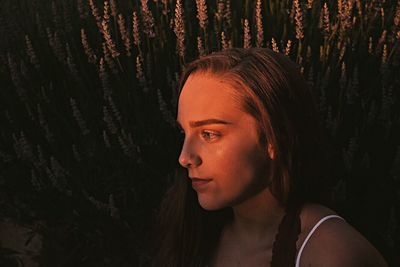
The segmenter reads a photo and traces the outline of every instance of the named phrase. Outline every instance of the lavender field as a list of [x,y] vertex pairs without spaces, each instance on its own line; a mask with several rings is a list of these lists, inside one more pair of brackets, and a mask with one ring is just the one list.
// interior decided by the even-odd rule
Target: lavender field
[[[178,162],[179,144],[175,124],[178,78],[185,64],[200,56],[231,47],[267,47],[286,55],[299,64],[317,100],[321,119],[336,149],[337,159],[332,197],[337,211],[379,249],[391,266],[400,264],[400,55],[400,1],[354,0],[319,1],[315,0],[257,0],[251,1],[207,0],[71,0],[67,1],[3,0],[0,9],[0,228],[0,266],[146,266],[148,262],[146,250],[159,201],[171,181]],[[18,237],[14,237],[19,230],[5,230],[10,224],[26,230]]]

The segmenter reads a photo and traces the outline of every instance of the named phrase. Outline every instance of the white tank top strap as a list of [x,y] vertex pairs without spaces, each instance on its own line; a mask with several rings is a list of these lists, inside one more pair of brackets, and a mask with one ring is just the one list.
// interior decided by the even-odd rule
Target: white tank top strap
[[308,241],[320,225],[327,220],[333,218],[338,218],[342,220],[344,220],[343,218],[337,215],[329,215],[320,219],[314,226],[308,234],[301,246],[297,255],[295,267],[300,267],[300,263],[301,255]]

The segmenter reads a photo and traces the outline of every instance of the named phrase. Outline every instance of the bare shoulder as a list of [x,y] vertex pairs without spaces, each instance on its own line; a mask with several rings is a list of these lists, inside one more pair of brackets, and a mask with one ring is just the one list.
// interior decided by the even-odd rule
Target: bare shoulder
[[[387,265],[378,251],[371,245],[369,241],[350,225],[342,219],[333,217],[322,222],[311,236],[305,246],[301,254],[300,267],[307,266],[317,266],[334,267],[338,266],[345,267],[371,266],[378,267],[387,267]],[[337,215],[335,212],[323,206],[314,204],[308,204],[303,207],[300,217],[302,222],[302,233],[299,237],[298,246],[299,249],[307,236],[314,226],[323,218],[330,215]]]

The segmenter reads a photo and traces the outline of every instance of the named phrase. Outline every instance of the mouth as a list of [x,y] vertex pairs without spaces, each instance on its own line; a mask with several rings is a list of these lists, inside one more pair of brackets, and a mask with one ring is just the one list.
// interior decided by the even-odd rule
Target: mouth
[[207,186],[212,180],[213,179],[206,179],[194,177],[190,177],[190,178],[192,181],[192,188],[196,190],[196,191],[200,191],[204,190]]

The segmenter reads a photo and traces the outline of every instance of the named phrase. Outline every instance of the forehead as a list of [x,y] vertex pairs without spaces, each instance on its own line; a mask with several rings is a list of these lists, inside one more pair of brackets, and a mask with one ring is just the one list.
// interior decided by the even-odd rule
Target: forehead
[[240,99],[235,88],[222,78],[212,74],[202,73],[198,73],[194,74],[191,74],[186,81],[183,87],[179,98],[178,109],[178,120],[182,117],[188,116],[194,119],[202,119],[206,116],[218,115],[230,117],[234,116],[242,112],[240,108]]

